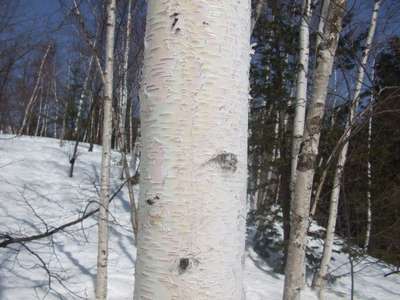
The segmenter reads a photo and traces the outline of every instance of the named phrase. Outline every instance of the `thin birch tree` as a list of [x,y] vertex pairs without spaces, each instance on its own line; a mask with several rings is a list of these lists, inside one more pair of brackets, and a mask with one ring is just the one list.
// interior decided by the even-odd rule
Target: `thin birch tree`
[[[128,67],[130,46],[131,34],[132,12],[132,0],[129,0],[127,8],[127,19],[125,35],[125,45],[123,54],[122,67],[122,81],[121,85],[120,94],[119,129],[119,133],[120,137],[118,141],[120,142],[119,148],[121,153],[122,171],[122,178],[124,174],[127,179],[131,178],[131,174],[129,166],[126,155],[127,153],[127,143],[126,120],[127,115],[128,93]],[[131,223],[134,234],[136,239],[137,231],[137,213],[135,200],[134,195],[133,186],[130,181],[127,184],[128,190],[128,194],[130,202],[131,210]]]
[[[372,196],[371,198],[372,183],[371,157],[372,133],[372,123],[373,115],[374,95],[372,90],[369,106],[368,130],[367,148],[368,150],[367,173],[368,186],[367,189],[367,226],[365,235],[365,239],[363,248],[366,253],[369,247],[371,233],[372,223]],[[376,83],[375,82],[375,61],[373,64],[371,79],[372,84]]]
[[113,88],[114,45],[116,10],[116,0],[108,0],[107,5],[106,36],[105,49],[104,87],[103,123],[102,144],[101,176],[100,205],[98,220],[98,248],[96,286],[96,300],[107,300],[107,277],[108,259],[108,237],[109,215],[108,211],[110,192],[110,178],[111,156],[112,124],[112,110]]
[[43,70],[46,60],[52,47],[53,46],[49,43],[43,56],[40,64],[37,76],[35,85],[30,98],[26,106],[24,114],[22,123],[18,133],[21,135],[23,134],[29,120],[32,108],[35,103],[37,99],[37,93],[40,86]]
[[299,46],[300,50],[299,57],[297,79],[296,96],[295,115],[293,125],[292,151],[291,160],[291,172],[290,185],[291,199],[294,199],[294,189],[296,177],[296,171],[299,151],[303,136],[304,130],[306,110],[308,73],[309,57],[309,36],[310,30],[309,30],[311,14],[311,0],[304,0],[303,4],[300,28],[299,41]]

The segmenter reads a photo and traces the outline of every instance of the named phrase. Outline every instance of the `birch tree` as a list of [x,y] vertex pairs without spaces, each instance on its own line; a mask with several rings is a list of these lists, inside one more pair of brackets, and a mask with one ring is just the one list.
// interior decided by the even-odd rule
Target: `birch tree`
[[19,130],[19,135],[23,134],[29,120],[30,115],[32,108],[35,103],[37,99],[37,94],[39,87],[40,89],[40,84],[45,63],[51,49],[52,45],[50,44],[49,43],[44,54],[41,61],[38,72],[35,85],[30,98],[25,109],[23,120],[21,126]]
[[[372,91],[369,106],[368,130],[368,135],[367,146],[368,150],[367,173],[367,178],[368,182],[367,193],[367,225],[364,244],[364,251],[367,252],[369,247],[371,231],[372,223],[372,201],[371,196],[372,182],[371,159],[372,132],[372,125],[373,111],[374,97]],[[375,82],[375,63],[374,61],[372,70],[371,81],[374,85]]]
[[183,1],[173,0],[167,1],[149,0],[148,6],[141,104],[141,121],[142,145],[138,243],[134,300],[147,299],[168,300],[173,299],[220,300],[243,299],[244,234],[246,214],[247,129],[250,22],[250,1],[213,0]]
[[110,192],[110,177],[111,155],[112,123],[112,110],[113,88],[113,74],[114,52],[115,19],[116,9],[116,0],[108,0],[107,5],[106,36],[105,53],[104,84],[104,102],[103,111],[104,115],[103,120],[102,147],[101,174],[100,207],[98,221],[98,250],[97,265],[96,288],[96,296],[97,300],[107,300],[107,277],[108,255],[108,211]]
[[382,0],[375,1],[369,29],[365,45],[357,72],[356,86],[355,87],[350,109],[349,116],[345,128],[345,142],[339,154],[334,175],[333,184],[333,189],[331,195],[330,202],[328,223],[327,227],[323,253],[318,273],[314,281],[313,285],[319,292],[320,298],[324,298],[324,287],[326,283],[326,278],[330,261],[332,256],[334,236],[337,217],[339,198],[344,167],[346,162],[350,135],[351,137],[352,128],[360,99],[360,95],[364,78],[365,71],[372,42],[375,34],[379,11]]
[[[119,101],[120,99],[119,108],[119,137],[118,141],[121,154],[121,161],[122,167],[121,178],[125,177],[128,179],[132,177],[126,155],[127,153],[127,139],[126,124],[128,100],[128,67],[130,46],[131,34],[132,12],[132,0],[129,0],[127,7],[127,19],[125,33],[125,42],[122,60],[122,76],[121,85],[119,91]],[[131,223],[135,238],[137,234],[137,213],[134,195],[133,186],[129,180],[127,184],[129,200],[131,208]]]
[[299,42],[300,51],[299,56],[297,79],[296,97],[295,116],[293,126],[292,153],[291,164],[291,174],[290,183],[291,199],[293,199],[293,195],[296,176],[296,171],[299,151],[303,136],[306,110],[308,73],[309,57],[309,28],[311,13],[311,0],[304,0],[303,2],[302,15],[300,27]]
[[294,191],[294,198],[291,207],[290,232],[287,259],[285,269],[284,300],[295,300],[300,299],[305,282],[305,257],[306,237],[309,219],[310,200],[320,137],[321,125],[325,109],[327,90],[340,33],[346,0],[331,1],[322,40],[317,51],[317,61],[311,101],[308,113],[307,112],[306,123],[302,144],[300,149],[295,188]]

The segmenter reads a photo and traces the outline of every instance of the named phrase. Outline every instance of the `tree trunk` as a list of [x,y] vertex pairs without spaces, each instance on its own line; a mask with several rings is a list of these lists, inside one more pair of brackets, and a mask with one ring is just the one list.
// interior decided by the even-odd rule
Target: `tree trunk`
[[46,51],[41,61],[35,85],[30,98],[27,105],[24,113],[24,117],[20,128],[19,131],[19,135],[22,135],[27,125],[30,114],[35,101],[37,97],[36,96],[37,91],[39,87],[41,81],[43,68],[46,60],[51,48],[51,44],[50,43],[47,47]]
[[294,198],[294,189],[296,177],[296,171],[299,153],[304,131],[305,117],[306,113],[307,91],[309,56],[309,27],[311,16],[311,0],[304,0],[300,27],[300,48],[298,68],[296,94],[295,116],[293,124],[293,136],[292,143],[291,164],[290,187],[291,200]]
[[335,54],[341,29],[342,19],[346,1],[344,0],[331,1],[327,22],[324,30],[323,39],[318,49],[314,83],[310,107],[307,115],[303,141],[301,146],[297,168],[296,182],[294,192],[294,200],[291,204],[290,234],[287,259],[285,269],[284,300],[295,300],[300,299],[305,282],[305,259],[306,237],[309,220],[310,201],[315,170],[315,166],[318,150],[322,120],[324,115],[327,91]]
[[349,139],[351,135],[351,130],[358,107],[362,85],[364,78],[365,70],[376,28],[379,10],[382,0],[379,0],[375,2],[368,34],[365,47],[364,48],[360,64],[358,68],[356,85],[351,103],[350,113],[345,128],[345,144],[340,152],[335,171],[333,183],[333,189],[331,194],[330,203],[328,223],[327,227],[323,253],[318,273],[314,281],[313,285],[319,292],[320,298],[324,298],[324,289],[326,282],[326,277],[328,273],[328,269],[332,254],[334,237],[337,215],[339,198],[343,172],[346,161],[349,144]]
[[45,103],[44,108],[44,119],[41,132],[41,136],[42,136],[46,137],[47,135],[48,119],[49,115],[48,117],[48,103]]
[[[128,99],[128,81],[127,83],[128,75],[129,49],[130,49],[131,23],[131,19],[132,0],[129,0],[128,3],[127,22],[126,26],[125,41],[125,46],[123,55],[122,68],[122,80],[119,98],[120,98],[119,121],[119,149],[121,153],[122,168],[121,177],[123,178],[125,166],[129,166],[126,162],[127,145],[126,126],[127,107]],[[135,202],[132,198],[130,202],[134,204]],[[129,170],[125,170],[125,174],[127,171],[129,174]],[[131,195],[131,193],[128,194]]]
[[[371,194],[372,184],[371,161],[371,155],[372,133],[372,128],[373,106],[373,99],[371,96],[371,101],[369,105],[370,113],[369,119],[368,122],[368,150],[367,173],[368,184],[367,191],[367,225],[365,237],[364,246],[363,248],[365,252],[367,252],[369,247],[371,231],[372,223],[372,207]],[[374,76],[372,76],[373,80]]]
[[320,14],[319,18],[318,29],[316,37],[316,43],[315,48],[318,49],[323,38],[324,29],[326,22],[329,8],[330,4],[330,0],[322,0]]
[[[40,128],[40,126],[42,122],[42,114],[43,100],[42,93],[40,93],[39,111],[38,114],[34,136],[39,136]],[[42,89],[38,90],[41,91],[42,91]]]
[[[127,154],[127,146],[126,119],[127,115],[128,93],[128,71],[129,55],[131,35],[132,7],[132,0],[129,0],[127,10],[127,20],[125,36],[125,46],[123,55],[122,70],[122,79],[120,96],[119,127],[119,147],[121,154],[122,168],[121,177],[122,179],[124,175],[128,180],[131,176],[131,174],[126,154]],[[134,195],[133,186],[129,181],[127,185],[131,209],[131,224],[134,234],[136,242],[138,224],[137,217],[138,219],[136,205]]]
[[88,86],[91,70],[92,63],[94,59],[94,56],[92,55],[89,60],[89,62],[86,76],[83,84],[81,93],[80,94],[78,105],[78,109],[77,114],[74,131],[74,135],[77,139],[79,137],[79,133],[81,125],[82,113],[83,108],[84,100],[87,95]]
[[142,154],[141,159],[138,244],[136,266],[135,299],[179,300],[193,299],[236,300],[244,299],[243,282],[244,247],[246,212],[248,82],[250,50],[250,1],[213,0],[185,1],[172,0],[168,1],[149,0],[148,6],[142,91],[141,114]]
[[96,288],[96,296],[97,300],[107,300],[107,277],[108,255],[108,208],[110,192],[110,178],[111,156],[112,122],[113,77],[114,46],[116,7],[116,0],[109,0],[107,4],[106,39],[105,51],[104,90],[104,109],[102,143],[101,181],[100,200],[100,207],[98,221],[98,250],[97,265]]

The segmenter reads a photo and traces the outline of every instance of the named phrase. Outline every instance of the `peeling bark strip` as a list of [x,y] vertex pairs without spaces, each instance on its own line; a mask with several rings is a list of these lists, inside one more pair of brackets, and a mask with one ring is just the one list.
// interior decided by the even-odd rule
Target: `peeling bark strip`
[[138,214],[139,225],[134,300],[155,300],[241,300],[243,293],[243,267],[240,259],[244,253],[247,143],[248,81],[250,51],[250,1],[214,0],[183,1],[179,0],[148,0],[141,106],[141,131],[142,135],[141,180]]

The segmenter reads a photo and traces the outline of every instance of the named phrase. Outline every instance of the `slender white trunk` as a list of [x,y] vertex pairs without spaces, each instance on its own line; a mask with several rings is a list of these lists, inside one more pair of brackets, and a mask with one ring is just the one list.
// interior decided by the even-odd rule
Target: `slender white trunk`
[[252,200],[250,204],[250,209],[252,210],[256,210],[259,206],[258,200],[259,194],[261,187],[260,188],[261,180],[261,176],[262,172],[260,167],[258,167],[256,172],[255,173],[255,180],[256,184],[255,185],[255,189],[256,189]]
[[54,107],[54,128],[53,137],[56,138],[57,138],[57,126],[59,121],[59,117],[58,113],[59,103],[57,93],[57,89],[56,80],[58,80],[54,77],[53,87],[54,89],[55,109]]
[[80,94],[78,105],[78,109],[77,114],[74,131],[74,136],[75,134],[76,139],[79,139],[79,132],[81,124],[83,106],[84,100],[87,95],[87,89],[89,81],[91,70],[92,65],[94,58],[93,54],[89,60],[88,68],[87,69],[87,73],[83,84],[81,93]]
[[37,136],[39,135],[40,127],[42,120],[42,112],[43,102],[43,98],[41,94],[40,96],[39,109],[38,116],[37,120],[36,127],[34,135]]
[[[60,136],[60,146],[61,148],[64,144],[64,141],[66,129],[66,125],[68,109],[68,101],[65,105],[64,109],[62,126]],[[71,64],[69,60],[68,59],[67,65],[68,63],[67,70],[67,91],[69,94],[71,86],[71,82],[70,78],[71,76]]]
[[44,109],[44,119],[41,131],[41,136],[47,136],[48,117],[48,106],[47,102],[45,102]]
[[[123,55],[122,68],[122,79],[119,98],[120,102],[119,109],[119,149],[121,153],[122,169],[121,174],[121,178],[123,178],[123,174],[127,172],[129,173],[129,169],[124,171],[125,166],[129,167],[127,163],[125,163],[126,159],[127,148],[126,127],[127,106],[128,100],[128,72],[129,52],[130,46],[131,26],[131,22],[132,16],[131,12],[132,4],[132,0],[129,0],[128,3],[127,22],[126,26],[125,39],[125,46]],[[134,199],[130,199],[131,204],[135,203]],[[133,192],[128,194],[133,196]]]
[[[373,106],[373,96],[371,96],[371,100],[369,106],[370,114],[368,124],[368,150],[367,173],[368,184],[367,191],[367,225],[365,238],[364,245],[364,251],[367,252],[369,247],[371,231],[372,223],[372,207],[371,194],[372,184],[371,161],[371,155],[372,133],[372,128]],[[372,82],[374,82],[374,76],[372,76]]]
[[[329,167],[328,169],[328,167],[330,162],[333,158],[333,154],[331,154],[326,163],[326,167],[325,167],[321,176],[317,187],[315,191],[315,194],[314,201],[311,208],[310,213],[310,218],[313,218],[315,215],[324,183],[328,174]],[[336,120],[335,112],[336,102],[337,96],[336,98],[337,84],[337,73],[335,69],[333,73],[334,79],[334,101],[332,105],[331,120],[331,125],[332,129],[335,124],[335,118]],[[322,167],[323,159],[321,158],[320,162],[318,167]]]
[[34,88],[25,110],[23,119],[22,124],[19,130],[19,135],[22,135],[27,125],[28,120],[33,106],[36,99],[37,99],[36,94],[41,82],[43,68],[46,60],[51,48],[51,44],[49,44],[41,61],[36,81]]
[[[129,166],[126,155],[127,151],[126,124],[127,109],[128,97],[128,71],[129,55],[131,35],[132,7],[132,0],[128,0],[128,5],[127,20],[125,36],[125,45],[123,57],[122,68],[122,80],[119,98],[120,98],[119,121],[119,148],[121,153],[122,159],[122,171],[121,178],[124,174],[127,179],[131,178],[131,174]],[[128,190],[128,194],[130,202],[131,208],[131,223],[135,238],[136,240],[137,232],[137,212],[133,189],[133,186],[129,180],[127,184]]]
[[290,233],[287,258],[285,269],[284,300],[295,300],[300,299],[305,282],[305,257],[306,237],[309,220],[309,215],[310,201],[314,176],[320,136],[321,125],[325,109],[326,98],[328,85],[341,28],[342,20],[346,0],[336,0],[331,2],[321,44],[318,50],[314,84],[310,107],[307,114],[305,130],[297,167],[297,175],[294,193],[294,200],[291,204]]
[[334,237],[337,215],[339,198],[343,173],[343,171],[346,161],[349,144],[349,139],[351,135],[351,130],[357,110],[360,98],[360,95],[369,53],[370,51],[376,28],[379,10],[382,0],[379,0],[374,3],[374,7],[371,19],[370,26],[365,46],[362,55],[361,62],[358,68],[356,84],[353,97],[351,102],[351,106],[348,120],[345,127],[346,136],[345,137],[345,144],[340,152],[335,171],[333,183],[333,189],[331,194],[330,203],[328,223],[327,227],[323,253],[318,273],[314,282],[314,286],[319,292],[320,298],[324,298],[324,289],[326,282],[326,277],[328,273],[328,269],[332,254]]
[[107,300],[107,277],[108,255],[108,212],[110,192],[110,178],[111,156],[112,122],[113,77],[114,49],[115,24],[116,6],[116,0],[109,0],[107,4],[106,37],[105,53],[104,88],[104,106],[102,149],[101,176],[100,207],[98,221],[98,249],[97,266],[96,289],[96,300]]
[[135,299],[180,300],[192,299],[235,300],[244,299],[243,280],[244,246],[246,211],[248,80],[250,51],[250,1],[212,0],[185,1],[175,0],[165,1],[149,0],[148,7],[141,105],[142,154],[141,159],[138,244],[136,268]]
[[333,128],[335,124],[336,120],[336,106],[337,96],[336,97],[337,90],[337,73],[335,69],[334,74],[334,92],[333,90],[334,96],[334,100],[332,105],[331,120],[331,127]]
[[293,130],[291,164],[291,172],[290,185],[291,199],[294,199],[294,189],[296,178],[296,171],[299,153],[304,131],[305,119],[306,112],[308,72],[309,58],[309,30],[311,14],[311,0],[304,0],[300,28],[300,40],[299,45],[300,49],[299,58],[297,79],[296,98],[295,114],[293,126]]

